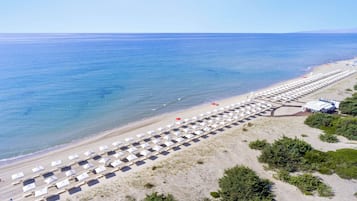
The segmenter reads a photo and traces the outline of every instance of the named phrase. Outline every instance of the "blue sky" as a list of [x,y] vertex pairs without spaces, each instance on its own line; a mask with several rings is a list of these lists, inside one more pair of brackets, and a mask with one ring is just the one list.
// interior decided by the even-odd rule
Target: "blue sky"
[[53,32],[58,33],[63,32],[67,33],[74,32],[123,32],[128,33],[139,32],[239,32],[280,33],[327,29],[357,29],[357,0],[351,0],[10,0],[0,2],[0,33],[27,32]]

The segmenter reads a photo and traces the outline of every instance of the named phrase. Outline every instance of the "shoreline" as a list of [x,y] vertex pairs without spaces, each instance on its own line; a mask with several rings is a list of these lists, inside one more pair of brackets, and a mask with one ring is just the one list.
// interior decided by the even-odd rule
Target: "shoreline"
[[[54,146],[26,154],[12,157],[8,158],[0,159],[0,169],[8,166],[15,165],[19,163],[34,160],[43,157],[51,153],[55,153],[60,152],[64,150],[70,149],[79,145],[83,145],[91,142],[109,137],[118,136],[118,132],[122,132],[124,133],[134,131],[138,128],[143,127],[147,125],[153,124],[163,119],[167,116],[171,116],[174,114],[187,112],[189,110],[194,110],[205,106],[211,103],[208,102],[204,102],[204,103],[176,110],[169,112],[167,112],[154,116],[133,121],[123,125],[110,129],[105,130],[97,133],[92,133],[87,136],[79,138],[63,144],[54,145]],[[224,102],[233,99],[238,99],[244,96],[249,97],[253,93],[266,90],[275,86],[298,79],[307,75],[311,73],[317,73],[325,71],[322,68],[327,65],[332,65],[337,63],[344,62],[343,63],[355,60],[357,59],[357,56],[351,58],[342,60],[330,61],[326,63],[314,66],[310,66],[306,67],[306,70],[300,71],[303,73],[297,77],[292,78],[277,82],[265,87],[249,92],[241,94],[218,99],[213,102]]]
[[[40,176],[44,173],[52,170],[58,167],[50,166],[51,162],[58,160],[62,160],[64,165],[71,163],[78,163],[82,158],[83,153],[88,150],[92,150],[99,154],[103,151],[98,151],[99,146],[108,145],[112,148],[112,143],[118,140],[124,141],[124,138],[133,137],[137,134],[156,129],[175,122],[176,117],[185,118],[190,118],[199,114],[226,106],[246,100],[253,92],[218,100],[219,106],[213,106],[207,103],[198,105],[183,110],[175,111],[128,124],[128,125],[104,132],[98,135],[76,142],[70,143],[70,144],[41,155],[35,155],[26,159],[18,160],[12,163],[0,166],[0,176],[1,180],[0,185],[0,199],[4,199],[10,196],[19,198],[22,195],[20,186],[14,187],[12,186],[11,175],[21,171],[26,175],[25,180],[30,175],[35,174],[31,172],[31,169],[39,165],[43,165],[45,172],[36,173]],[[357,61],[357,56],[356,58],[320,65],[312,68],[311,71],[304,73],[303,78],[309,74],[322,73],[330,72],[337,69],[346,70],[356,69],[357,68],[347,65],[352,61],[350,60]],[[302,80],[301,76],[295,78],[283,81],[261,89],[254,91],[254,93],[260,92],[273,87],[296,80]],[[72,160],[67,157],[74,154],[82,155],[78,159]],[[336,82],[337,83],[345,80],[352,75]],[[200,147],[200,144],[195,145]],[[333,86],[335,82],[330,85]]]

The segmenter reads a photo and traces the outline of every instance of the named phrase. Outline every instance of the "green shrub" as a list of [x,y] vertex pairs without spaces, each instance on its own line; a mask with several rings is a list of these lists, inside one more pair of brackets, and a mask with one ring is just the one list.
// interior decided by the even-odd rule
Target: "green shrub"
[[357,84],[354,85],[354,90],[357,90]]
[[146,196],[144,200],[145,201],[175,201],[174,197],[170,194],[166,195],[162,194],[159,194],[156,192],[153,193],[149,195],[146,195]]
[[336,126],[336,134],[341,135],[351,140],[357,140],[357,118],[348,117],[346,118],[340,118]]
[[270,200],[274,200],[274,196],[271,189],[273,183],[266,179],[262,179],[257,176],[255,172],[248,168],[243,166],[236,166],[232,168],[225,170],[223,177],[219,179],[219,188],[220,186],[219,194],[222,201],[247,200],[263,200],[267,201]]
[[249,143],[249,147],[252,149],[262,150],[267,146],[269,146],[269,142],[268,144],[266,140],[255,140],[257,141],[253,141]]
[[210,195],[214,198],[219,198],[220,196],[221,195],[217,192],[210,192]]
[[354,93],[352,96],[352,97],[347,98],[343,101],[341,102],[339,106],[339,111],[340,109],[341,113],[355,116],[357,115],[357,93]]
[[295,171],[299,170],[303,161],[302,159],[306,152],[312,150],[312,147],[307,143],[301,140],[295,138],[295,139],[288,138],[284,136],[283,138],[276,141],[271,145],[264,148],[260,157],[258,158],[260,162],[263,162],[268,164],[270,168],[274,168],[283,169],[289,171]]
[[335,135],[326,133],[324,134],[322,134],[319,136],[320,140],[326,142],[331,143],[335,143],[339,142],[339,141]]
[[347,88],[347,89],[345,90],[349,92],[353,90],[349,88]]
[[310,127],[319,128],[329,127],[333,127],[334,123],[339,117],[336,115],[327,114],[323,113],[314,113],[306,118],[305,123],[306,124],[310,126]]
[[323,183],[320,178],[314,176],[310,174],[305,174],[297,176],[290,176],[288,171],[280,171],[278,174],[278,179],[291,184],[295,186],[301,190],[304,194],[309,195],[313,195],[314,192],[318,192],[319,196],[328,197],[334,196],[333,195],[333,193],[330,187]]

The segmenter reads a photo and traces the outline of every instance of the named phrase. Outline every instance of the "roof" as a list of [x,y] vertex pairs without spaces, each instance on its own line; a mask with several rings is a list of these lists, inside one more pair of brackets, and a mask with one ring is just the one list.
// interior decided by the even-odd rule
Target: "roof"
[[311,102],[307,102],[303,107],[304,108],[315,111],[320,111],[324,109],[327,110],[334,108],[334,104],[333,106],[331,103],[320,101],[309,101]]

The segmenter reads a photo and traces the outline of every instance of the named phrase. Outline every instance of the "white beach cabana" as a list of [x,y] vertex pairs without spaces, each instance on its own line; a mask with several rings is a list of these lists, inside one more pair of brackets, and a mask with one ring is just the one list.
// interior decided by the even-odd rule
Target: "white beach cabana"
[[89,156],[94,154],[94,152],[90,150],[86,150],[88,151],[84,152],[84,155],[88,157]]
[[136,156],[132,154],[129,155],[125,158],[130,162],[138,158],[136,157],[138,156]]
[[108,146],[107,145],[103,145],[99,147],[99,149],[100,151],[104,151],[108,149]]
[[113,155],[115,158],[119,158],[125,154],[122,152],[118,152]]

